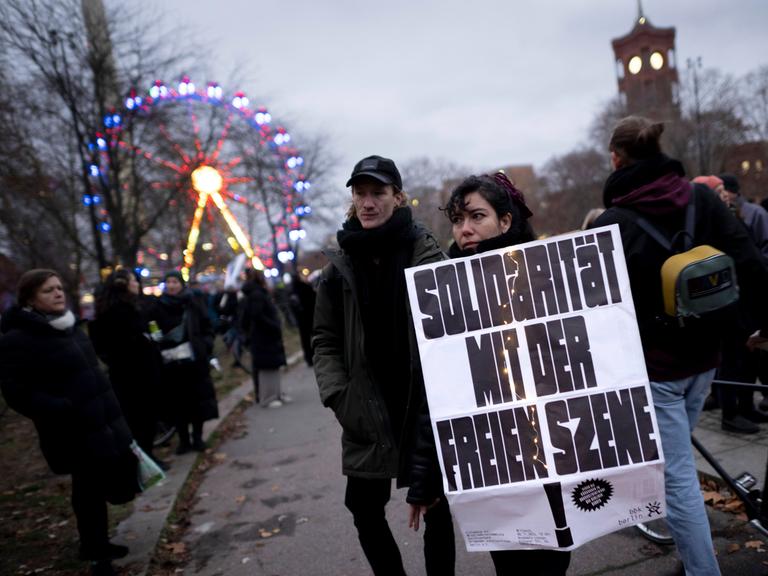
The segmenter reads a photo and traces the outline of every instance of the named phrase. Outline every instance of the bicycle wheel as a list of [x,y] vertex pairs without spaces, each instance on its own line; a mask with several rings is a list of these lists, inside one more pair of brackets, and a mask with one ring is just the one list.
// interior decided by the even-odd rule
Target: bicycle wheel
[[661,518],[638,524],[634,527],[647,539],[658,544],[669,545],[673,544],[674,541],[668,527],[665,519]]
[[170,441],[176,432],[176,427],[161,421],[157,425],[155,437],[153,441],[153,447],[167,446]]

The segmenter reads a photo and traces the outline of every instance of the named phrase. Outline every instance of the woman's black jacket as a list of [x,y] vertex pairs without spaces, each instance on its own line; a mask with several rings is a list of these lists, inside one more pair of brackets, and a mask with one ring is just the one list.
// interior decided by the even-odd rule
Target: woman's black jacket
[[129,302],[117,302],[89,324],[89,334],[98,355],[109,367],[110,380],[121,405],[126,413],[130,410],[140,414],[153,414],[157,411],[152,408],[157,404],[161,386],[160,373],[162,362],[156,345],[145,336],[148,331],[146,324],[136,306]]
[[[101,370],[94,350],[87,336],[78,327],[62,330],[52,327],[44,316],[31,310],[13,307],[2,316],[0,344],[0,387],[9,406],[33,421],[38,431],[41,450],[53,472],[60,474],[83,472],[108,476],[109,472],[124,468],[133,457],[129,448],[132,438],[110,383]],[[135,462],[133,458],[133,477],[123,478],[135,488]]]

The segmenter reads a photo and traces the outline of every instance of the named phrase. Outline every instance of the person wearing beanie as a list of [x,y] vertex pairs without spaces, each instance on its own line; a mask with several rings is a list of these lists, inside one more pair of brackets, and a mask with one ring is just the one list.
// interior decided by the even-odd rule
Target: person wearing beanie
[[[713,387],[713,396],[722,409],[722,428],[732,432],[746,434],[756,433],[760,431],[759,423],[768,422],[768,414],[755,409],[753,390],[733,386],[719,385]],[[726,204],[747,229],[752,240],[762,255],[765,264],[768,265],[768,214],[762,206],[748,202],[740,193],[740,186],[736,176],[728,173],[718,175],[722,184],[717,191],[721,200]],[[744,345],[742,333],[735,337],[726,337],[723,343],[722,354],[722,362],[717,373],[717,379],[721,380],[754,384],[760,374],[761,367],[765,365],[764,352],[760,350],[750,350]],[[742,324],[749,326],[749,310],[743,312]],[[718,178],[713,175],[707,178]]]
[[[210,374],[209,359],[212,353],[214,335],[211,323],[205,306],[186,285],[184,278],[180,272],[173,270],[164,275],[165,289],[163,295],[156,299],[148,314],[149,318],[158,324],[162,337],[159,343],[163,359],[162,380],[166,388],[168,410],[177,429],[179,440],[176,453],[183,454],[191,450],[204,451],[206,447],[202,437],[204,421],[218,418],[218,405],[215,390]],[[190,441],[190,425],[192,432]]]
[[[385,517],[385,507],[390,498],[392,478],[396,478],[398,486],[411,485],[411,471],[405,464],[407,455],[413,450],[412,437],[427,402],[407,298],[404,269],[445,259],[437,241],[427,229],[414,220],[407,204],[399,171],[392,159],[370,155],[357,163],[346,186],[351,187],[352,202],[342,229],[336,233],[340,249],[324,251],[330,262],[323,270],[318,286],[312,340],[314,369],[322,403],[333,411],[342,429],[342,471],[346,478],[345,505],[352,514],[363,551],[375,576],[402,576],[406,573],[398,547]],[[408,501],[425,511],[424,551],[427,575],[454,575],[455,547],[452,518],[439,481],[425,488],[421,494],[409,494]],[[433,449],[425,458],[437,462],[437,452]]]
[[717,194],[721,196],[724,191],[724,183],[722,179],[716,176],[712,175],[706,176],[698,176],[693,179],[692,183],[704,184]]
[[723,183],[723,187],[720,196],[721,200],[732,209],[734,213],[746,226],[755,244],[768,265],[768,212],[760,205],[747,201],[740,193],[740,185],[736,176],[728,173],[723,173],[718,176]]

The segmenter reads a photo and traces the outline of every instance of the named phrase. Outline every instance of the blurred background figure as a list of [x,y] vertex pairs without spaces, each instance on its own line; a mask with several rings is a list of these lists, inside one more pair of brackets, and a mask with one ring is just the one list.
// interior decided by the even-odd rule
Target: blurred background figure
[[297,321],[298,327],[300,334],[302,350],[306,364],[310,367],[313,366],[311,343],[311,336],[313,323],[316,294],[314,288],[300,274],[294,274],[292,278],[290,302],[293,313]]
[[749,202],[740,194],[740,186],[737,178],[733,174],[725,173],[718,176],[722,183],[722,187],[718,191],[720,197],[746,227],[764,260],[768,265],[768,212],[760,205]]
[[157,322],[162,334],[160,345],[163,362],[162,378],[170,394],[170,408],[180,438],[176,453],[183,454],[190,450],[203,451],[207,447],[202,438],[204,421],[218,418],[218,408],[215,390],[210,375],[209,359],[212,353],[214,335],[205,305],[200,298],[187,289],[181,273],[173,271],[164,275],[165,292],[156,300],[149,317]]
[[[761,206],[747,202],[739,193],[740,187],[737,178],[731,174],[697,176],[692,182],[706,185],[716,193],[746,229],[752,241],[762,256],[764,264],[768,264],[768,214]],[[753,331],[749,328],[753,320],[751,311],[740,307],[740,330],[734,334],[727,333],[723,335],[722,360],[715,379],[721,380],[754,384],[761,373],[761,361],[765,353],[759,350],[749,350],[745,344],[746,338]],[[723,430],[744,434],[756,433],[760,431],[759,423],[768,421],[768,414],[755,410],[753,390],[725,384],[714,385],[705,405],[707,409],[722,407],[721,426]]]
[[265,407],[278,407],[290,399],[282,394],[281,389],[279,368],[287,364],[283,344],[281,323],[277,308],[273,302],[262,273],[256,270],[249,270],[242,291],[245,297],[241,304],[241,331],[250,347],[255,398],[257,403]]
[[585,216],[580,229],[585,230],[591,228],[595,221],[606,209],[597,207],[589,210]]
[[126,556],[129,548],[109,543],[107,502],[124,503],[132,500],[137,490],[137,461],[130,449],[131,434],[111,385],[99,367],[97,356],[88,338],[76,325],[75,317],[68,308],[59,274],[53,270],[35,269],[23,274],[18,285],[17,304],[3,315],[0,342],[0,386],[8,406],[34,421],[38,434],[42,453],[54,474],[72,474],[72,500],[80,541],[80,559],[93,561],[93,574],[114,574],[109,561]]
[[[133,271],[123,268],[115,271],[108,276],[96,297],[96,318],[89,325],[89,333],[97,353],[109,368],[110,380],[126,420],[137,443],[148,455],[152,456],[153,444],[159,414],[165,398],[161,378],[162,360],[156,344],[150,339],[147,320],[141,307],[141,287],[138,277]],[[158,462],[162,467],[167,468],[166,463]]]

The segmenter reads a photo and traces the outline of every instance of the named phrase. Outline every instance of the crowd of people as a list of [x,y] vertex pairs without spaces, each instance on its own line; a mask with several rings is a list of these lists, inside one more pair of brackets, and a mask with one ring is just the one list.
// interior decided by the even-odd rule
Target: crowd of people
[[[451,510],[446,500],[406,288],[404,269],[507,247],[536,239],[523,193],[502,173],[469,176],[455,187],[442,211],[451,222],[452,242],[444,253],[439,240],[413,217],[398,167],[391,159],[370,155],[356,164],[346,185],[351,189],[351,205],[315,289],[296,275],[287,300],[291,321],[299,328],[305,362],[313,367],[322,403],[333,411],[341,427],[342,471],[346,478],[345,505],[352,516],[362,549],[375,575],[395,576],[407,573],[384,511],[393,485],[408,487],[409,525],[417,531],[424,522],[424,558],[427,575],[454,575],[455,539]],[[0,385],[9,405],[35,422],[45,457],[54,473],[72,474],[72,503],[78,523],[81,557],[101,564],[128,552],[107,539],[106,503],[130,500],[138,489],[125,472],[134,464],[129,447],[132,439],[151,457],[158,419],[173,422],[180,435],[176,453],[205,449],[203,423],[219,415],[210,367],[216,323],[230,345],[250,350],[255,399],[260,406],[275,408],[290,400],[280,387],[280,369],[286,364],[281,314],[262,273],[250,269],[245,283],[207,301],[174,270],[164,276],[165,292],[158,298],[144,297],[138,277],[130,270],[115,270],[100,288],[88,339],[67,306],[59,274],[50,270],[32,270],[21,276],[16,305],[3,315],[0,342]],[[768,417],[768,399],[756,404],[751,390],[726,384],[768,382],[764,348],[768,340],[768,313],[764,296],[768,282],[768,211],[742,198],[735,175],[687,177],[680,162],[662,153],[663,124],[629,116],[617,124],[607,148],[614,168],[603,189],[604,208],[589,211],[583,228],[615,224],[619,227],[664,456],[668,522],[687,575],[719,575],[689,437],[704,407],[721,406],[723,430],[753,434]],[[663,299],[660,271],[671,250],[649,233],[649,225],[670,243],[708,244],[732,258],[739,289],[738,302],[712,318],[671,319]],[[570,564],[570,551],[540,550],[491,551],[496,574],[565,575]],[[108,366],[109,379],[101,372],[97,357]],[[726,383],[712,388],[713,378]]]
[[[113,575],[111,561],[128,555],[128,547],[109,542],[107,505],[130,502],[141,489],[137,481],[137,462],[133,442],[163,470],[171,465],[155,455],[155,440],[160,422],[175,428],[178,438],[175,453],[179,455],[208,448],[202,434],[205,422],[219,417],[217,397],[210,371],[217,323],[231,313],[229,326],[251,350],[255,394],[258,402],[260,374],[271,373],[285,364],[280,318],[261,274],[250,270],[247,281],[233,293],[229,308],[221,293],[209,303],[203,292],[190,288],[180,272],[171,270],[163,277],[164,291],[160,297],[145,296],[136,271],[120,268],[111,273],[96,291],[95,316],[86,326],[75,317],[66,298],[60,275],[55,270],[33,269],[23,274],[17,286],[16,304],[3,313],[0,330],[0,388],[8,405],[35,423],[43,456],[54,473],[72,475],[72,504],[80,540],[79,558],[93,563],[93,575]],[[278,374],[268,396],[262,391],[262,405],[274,407],[282,400]]]

